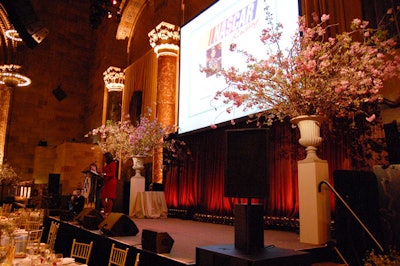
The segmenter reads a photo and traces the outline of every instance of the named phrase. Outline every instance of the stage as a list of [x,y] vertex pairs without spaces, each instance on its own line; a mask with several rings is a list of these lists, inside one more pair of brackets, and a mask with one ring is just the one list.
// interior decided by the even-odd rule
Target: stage
[[[55,247],[57,252],[62,252],[67,256],[70,249],[70,244],[73,238],[84,241],[94,240],[94,246],[90,264],[98,266],[107,265],[110,245],[117,242],[122,247],[128,246],[130,248],[127,263],[127,265],[133,265],[137,252],[141,252],[140,259],[140,266],[149,265],[150,266],[163,265],[196,265],[196,248],[202,247],[207,248],[211,246],[226,245],[234,245],[234,226],[201,222],[176,218],[140,219],[127,217],[133,221],[139,230],[136,236],[105,236],[101,230],[89,230],[74,222],[61,221],[61,224]],[[266,247],[272,248],[293,250],[293,251],[316,248],[316,246],[299,242],[299,234],[292,232],[279,231],[271,230],[264,230],[264,242]],[[159,253],[146,250],[142,248],[142,234],[143,230],[148,231],[148,230],[161,233],[164,232],[174,240],[170,253]],[[59,217],[49,217],[48,221],[55,220],[59,221]]]

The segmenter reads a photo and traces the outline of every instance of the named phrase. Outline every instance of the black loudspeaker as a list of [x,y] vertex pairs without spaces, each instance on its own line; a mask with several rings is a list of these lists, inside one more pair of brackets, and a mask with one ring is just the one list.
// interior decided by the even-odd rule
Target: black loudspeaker
[[99,228],[100,223],[103,222],[104,218],[98,210],[91,208],[84,208],[75,218],[75,220],[85,228],[90,230],[94,230]]
[[4,7],[7,12],[8,18],[18,33],[20,37],[29,48],[34,48],[45,39],[49,32],[47,28],[44,27],[38,18],[35,12],[30,0],[1,0],[1,3]]
[[61,101],[67,97],[67,95],[65,91],[63,90],[62,89],[60,84],[57,88],[52,91],[53,95],[55,96],[58,101]]
[[114,213],[114,212],[109,214],[99,226],[100,230],[106,235],[111,236],[134,236],[138,234],[139,230],[135,223],[133,221],[130,217],[122,213]]
[[265,198],[268,190],[268,148],[269,144],[268,129],[256,128],[258,129],[249,129],[227,130],[225,132],[226,152],[225,157],[224,196],[227,197],[258,198]]
[[[373,172],[344,170],[337,170],[333,172],[334,184],[335,189],[375,238],[382,244],[381,240],[382,236],[379,215],[379,195],[377,179]],[[338,248],[343,254],[350,265],[363,265],[362,261],[366,251],[373,249],[377,250],[377,246],[368,234],[357,221],[356,219],[340,200],[336,196],[335,207],[335,234]]]
[[384,124],[385,140],[386,140],[387,148],[389,159],[390,164],[400,164],[400,135],[398,129],[397,123],[398,122],[394,121],[392,123]]
[[156,253],[170,253],[171,250],[173,245],[174,241],[170,235],[168,233],[164,232],[159,232],[146,229],[145,228],[142,232],[142,248]]
[[48,194],[55,195],[61,194],[60,193],[60,174],[51,173],[49,174],[48,185]]

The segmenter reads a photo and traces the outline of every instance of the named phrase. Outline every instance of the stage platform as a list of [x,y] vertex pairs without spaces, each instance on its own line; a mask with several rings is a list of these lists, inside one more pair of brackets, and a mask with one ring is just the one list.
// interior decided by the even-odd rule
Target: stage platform
[[[137,251],[141,253],[140,258],[140,266],[148,265],[153,266],[161,265],[165,266],[196,265],[196,249],[213,249],[214,246],[227,245],[234,245],[234,226],[201,222],[176,218],[142,219],[130,218],[139,229],[139,233],[134,236],[109,236],[105,235],[99,230],[89,230],[74,222],[61,221],[61,224],[55,247],[56,251],[64,253],[67,257],[70,249],[73,237],[81,241],[85,241],[94,240],[94,246],[90,264],[98,266],[107,265],[110,247],[112,243],[116,243],[121,247],[130,247],[127,264],[133,266]],[[278,231],[272,230],[264,230],[264,238],[265,246],[269,248],[286,249],[293,251],[303,250],[317,248],[315,245],[300,243],[298,234],[293,232]],[[142,231],[152,231],[161,233],[165,231],[174,241],[172,247],[169,253],[159,253],[142,249]],[[47,220],[48,223],[52,220],[60,221],[58,217],[51,217]]]

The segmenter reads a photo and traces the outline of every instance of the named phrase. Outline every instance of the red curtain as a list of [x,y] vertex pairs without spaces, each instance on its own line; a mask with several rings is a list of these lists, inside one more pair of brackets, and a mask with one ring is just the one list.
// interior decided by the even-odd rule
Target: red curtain
[[[240,125],[223,127],[185,136],[180,138],[186,142],[192,153],[190,157],[185,157],[167,165],[164,182],[166,199],[169,208],[189,210],[193,212],[217,215],[232,215],[234,204],[241,202],[247,202],[247,199],[228,198],[224,196],[224,130],[231,128],[249,127],[245,124]],[[298,144],[299,133],[297,128],[293,128],[289,121],[284,123],[276,123],[270,130],[269,167],[269,182],[268,193],[263,201],[265,211],[265,215],[277,217],[298,217],[297,161],[305,158],[305,149]],[[350,169],[350,163],[343,140],[337,137],[332,139],[325,139],[318,151],[319,157],[328,161],[331,181],[333,171],[337,169]]]

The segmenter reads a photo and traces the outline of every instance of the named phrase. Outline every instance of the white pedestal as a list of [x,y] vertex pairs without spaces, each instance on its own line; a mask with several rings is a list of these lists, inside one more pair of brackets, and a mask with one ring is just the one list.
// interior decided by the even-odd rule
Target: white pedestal
[[145,178],[142,176],[138,176],[134,175],[136,176],[131,177],[130,184],[130,196],[129,211],[129,215],[132,216],[133,214],[134,206],[136,199],[137,193],[140,192],[144,192],[145,190]]
[[324,160],[307,160],[298,162],[298,178],[299,200],[300,235],[300,242],[319,245],[324,244],[330,240],[330,224],[331,220],[330,213],[330,203],[329,190],[326,186],[322,186],[321,192],[318,192],[319,183],[324,180],[329,181],[328,163]]

